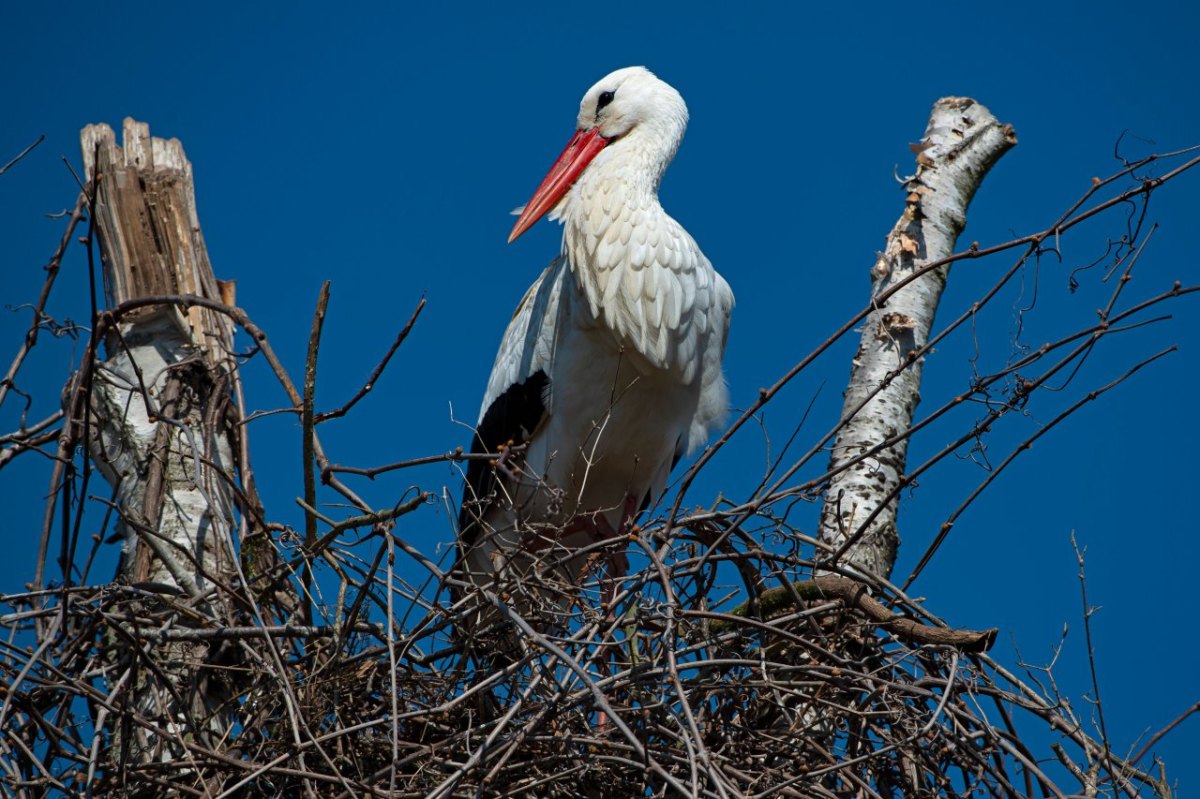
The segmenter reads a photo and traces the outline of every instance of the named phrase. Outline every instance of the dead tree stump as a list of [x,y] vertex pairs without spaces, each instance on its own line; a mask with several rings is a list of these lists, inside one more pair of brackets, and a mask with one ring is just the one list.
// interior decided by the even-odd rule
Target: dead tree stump
[[[117,581],[146,588],[151,598],[123,611],[142,633],[183,626],[211,627],[236,623],[239,601],[235,587],[246,584],[232,537],[247,515],[237,513],[239,497],[254,497],[236,399],[240,394],[231,320],[216,310],[187,304],[186,296],[222,302],[223,286],[214,276],[200,230],[189,163],[178,140],[151,138],[147,124],[125,119],[121,147],[108,125],[90,125],[82,131],[81,140],[94,224],[101,252],[107,309],[100,318],[106,357],[90,366],[88,445],[97,467],[112,486],[119,528],[125,538]],[[219,642],[161,641],[112,635],[107,645],[116,690],[135,691],[138,714],[150,724],[114,724],[113,767],[121,782],[127,766],[180,758],[184,740],[216,739],[228,731],[218,706],[230,695],[229,666],[237,647]]]

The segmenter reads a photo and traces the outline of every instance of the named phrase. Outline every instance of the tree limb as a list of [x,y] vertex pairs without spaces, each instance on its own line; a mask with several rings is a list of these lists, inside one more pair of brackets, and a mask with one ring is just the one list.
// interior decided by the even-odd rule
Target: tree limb
[[[899,540],[896,528],[897,500],[888,498],[904,474],[908,439],[844,468],[863,452],[909,428],[918,400],[924,359],[918,355],[927,341],[949,270],[947,265],[930,271],[879,301],[864,323],[843,408],[843,425],[832,448],[829,471],[834,475],[827,489],[822,512],[821,539],[837,548],[829,561],[887,578],[894,564]],[[929,264],[950,255],[966,221],[966,209],[989,169],[1017,142],[1012,126],[1000,123],[986,108],[970,99],[949,97],[935,102],[923,140],[912,147],[917,157],[917,171],[906,183],[906,206],[871,271],[872,297],[879,298]],[[861,521],[873,515],[870,525]]]

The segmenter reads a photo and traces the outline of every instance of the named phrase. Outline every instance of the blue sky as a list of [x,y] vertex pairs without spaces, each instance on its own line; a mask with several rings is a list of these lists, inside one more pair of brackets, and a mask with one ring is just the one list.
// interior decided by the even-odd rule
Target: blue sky
[[[665,207],[690,230],[738,296],[726,366],[735,405],[742,406],[865,303],[869,268],[903,202],[892,170],[908,171],[931,104],[939,95],[971,95],[1016,127],[1021,144],[994,169],[972,207],[963,242],[994,243],[1048,225],[1093,178],[1116,170],[1113,145],[1126,130],[1125,153],[1139,155],[1199,144],[1197,11],[1177,3],[1018,4],[852,4],[801,12],[799,4],[728,5],[738,11],[698,11],[695,4],[432,5],[194,4],[124,17],[92,5],[19,6],[6,13],[0,163],[45,133],[42,147],[0,179],[0,304],[32,302],[62,226],[43,215],[72,205],[77,188],[59,156],[79,164],[77,130],[91,121],[147,120],[156,135],[181,138],[195,167],[201,223],[218,276],[238,279],[238,301],[268,334],[294,375],[300,373],[312,306],[322,280],[333,279],[317,404],[333,407],[354,392],[422,295],[430,304],[396,362],[355,416],[326,426],[323,437],[334,461],[368,466],[465,445],[501,331],[526,286],[557,251],[559,230],[545,222],[508,247],[509,210],[525,201],[571,133],[579,97],[596,79],[620,65],[645,64],[681,91],[691,109],[692,125],[661,190]],[[1098,670],[1107,724],[1120,752],[1200,698],[1193,663],[1200,652],[1185,624],[1197,544],[1194,401],[1200,357],[1196,298],[1165,307],[1175,318],[1115,339],[1096,353],[1071,383],[996,435],[993,463],[1065,405],[1164,346],[1181,347],[1046,436],[971,508],[913,590],[953,624],[1003,630],[994,654],[1004,663],[1048,661],[1065,625],[1070,628],[1057,673],[1060,688],[1086,716],[1088,680],[1071,531],[1086,548]],[[1111,289],[1093,269],[1075,294],[1066,290],[1069,269],[1097,258],[1124,223],[1114,216],[1063,240],[1063,263],[1044,257],[1021,341],[1034,346],[1090,323]],[[1195,251],[1200,189],[1199,173],[1167,186],[1151,203],[1149,219],[1160,224],[1127,292],[1136,298],[1200,280]],[[15,590],[31,573],[47,467],[29,454],[0,474],[7,513],[0,590]],[[946,517],[987,474],[967,459],[952,459],[905,498],[899,576],[904,577]],[[836,417],[854,343],[847,340],[767,408],[766,427],[775,442],[787,437],[812,395],[823,386],[802,437],[822,434]],[[273,416],[252,429],[255,463],[272,516],[297,524],[299,433],[291,419]],[[763,434],[748,428],[714,464],[694,501],[747,491],[762,471]],[[81,345],[45,338],[18,381],[47,414]],[[1027,271],[1024,296],[1009,291],[979,320],[980,369],[1001,367],[1011,353],[1014,310],[1029,302],[1035,274]],[[974,341],[960,334],[928,361],[923,411],[967,388]],[[1006,256],[956,267],[939,319],[956,317],[1013,259]],[[1200,720],[1190,720],[1158,749],[1184,793],[1200,789],[1200,767],[1188,757],[1200,743]],[[445,467],[362,485],[367,499],[384,507],[413,483],[458,494],[457,476]],[[78,251],[67,262],[49,311],[56,316],[86,320],[85,260]],[[452,539],[450,520],[431,511],[402,524],[400,534],[431,552]],[[274,408],[286,401],[260,364],[248,374],[251,407]],[[914,441],[911,462],[920,462],[960,432],[968,414]],[[0,333],[5,367],[19,342],[28,314],[2,311]],[[3,407],[0,428],[13,430],[19,408]]]

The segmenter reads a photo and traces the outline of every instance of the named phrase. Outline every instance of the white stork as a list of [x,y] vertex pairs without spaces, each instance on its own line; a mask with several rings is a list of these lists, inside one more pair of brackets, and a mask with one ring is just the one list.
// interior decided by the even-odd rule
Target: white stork
[[[470,460],[460,517],[460,569],[476,585],[489,585],[500,574],[528,575],[536,560],[551,566],[548,574],[570,586],[583,578],[607,540],[627,533],[636,515],[663,492],[670,471],[681,455],[702,445],[727,412],[728,398],[721,363],[734,300],[731,290],[687,232],[661,208],[658,185],[684,134],[689,112],[679,92],[642,67],[628,67],[605,76],[581,100],[576,133],[520,215],[508,239],[511,243],[545,214],[564,225],[561,253],[526,292],[506,330],[488,383],[471,451],[492,454],[524,441],[524,453],[496,464]],[[608,555],[610,576],[625,568],[622,544],[618,553]]]

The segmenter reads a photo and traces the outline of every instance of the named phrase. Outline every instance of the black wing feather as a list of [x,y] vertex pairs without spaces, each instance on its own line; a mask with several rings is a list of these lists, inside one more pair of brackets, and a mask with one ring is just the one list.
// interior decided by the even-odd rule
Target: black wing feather
[[[546,412],[545,397],[549,379],[544,370],[538,370],[522,382],[511,386],[494,400],[483,416],[472,439],[471,454],[494,453],[503,445],[510,441],[520,443],[538,426]],[[473,545],[478,536],[477,526],[483,507],[497,487],[495,470],[489,460],[473,459],[468,462],[464,489],[459,518],[459,540],[464,552]]]

